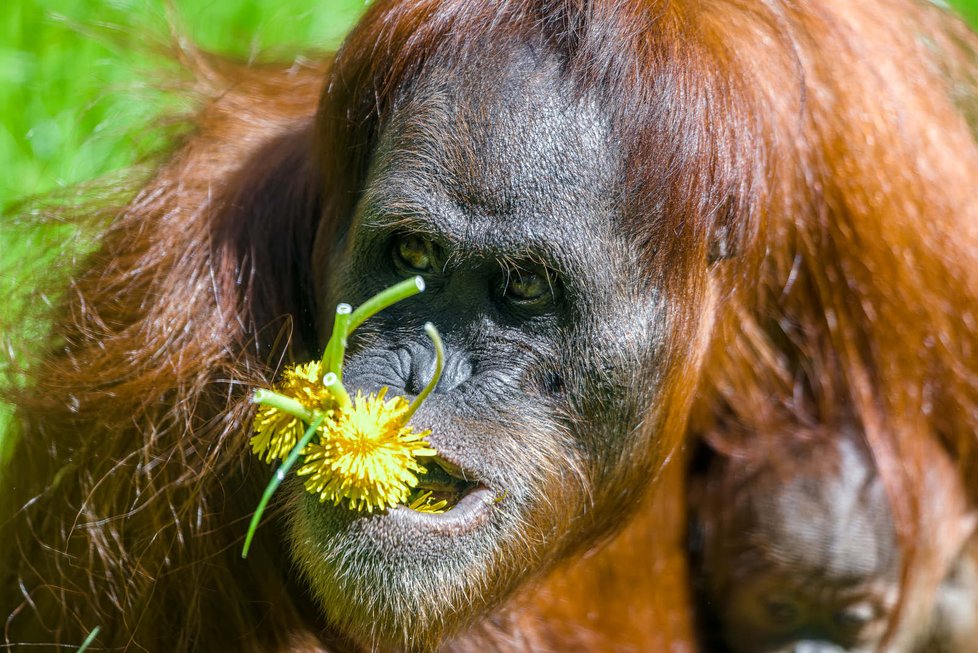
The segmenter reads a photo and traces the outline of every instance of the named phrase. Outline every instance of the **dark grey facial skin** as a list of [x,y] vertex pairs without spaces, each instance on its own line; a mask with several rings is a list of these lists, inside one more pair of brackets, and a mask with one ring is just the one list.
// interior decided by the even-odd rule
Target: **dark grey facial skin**
[[[336,299],[356,304],[383,288],[418,272],[426,279],[427,291],[367,322],[352,341],[344,382],[352,390],[390,386],[392,394],[415,395],[430,377],[434,355],[421,327],[428,320],[438,327],[446,343],[447,367],[439,386],[412,421],[417,428],[431,428],[430,443],[468,479],[477,481],[484,490],[462,512],[429,519],[402,507],[366,517],[327,505],[293,487],[290,534],[294,559],[331,623],[372,647],[434,648],[445,629],[457,628],[507,596],[519,583],[610,527],[600,521],[640,492],[650,470],[649,428],[636,429],[655,389],[665,325],[663,299],[644,277],[638,251],[619,226],[622,164],[602,112],[586,98],[575,98],[553,67],[526,50],[491,71],[484,60],[468,71],[433,70],[398,105],[380,137],[352,226],[345,236],[340,273],[322,291],[322,324],[328,324]],[[398,243],[413,236],[431,244],[432,266],[414,271],[397,257]],[[528,272],[550,279],[541,301],[523,301],[509,289]]]
[[786,483],[774,478],[771,484],[752,488],[752,501],[737,536],[751,547],[725,564],[747,570],[722,593],[714,595],[726,645],[736,653],[871,653],[879,650],[898,600],[900,562],[892,518],[884,489],[865,453],[848,437],[839,437],[834,461],[824,460],[830,454],[819,448],[820,460],[810,476],[801,471]]

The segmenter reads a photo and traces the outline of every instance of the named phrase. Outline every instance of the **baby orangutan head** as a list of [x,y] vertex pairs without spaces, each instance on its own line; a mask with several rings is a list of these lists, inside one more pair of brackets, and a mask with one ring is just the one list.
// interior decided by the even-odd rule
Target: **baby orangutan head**
[[[693,541],[702,554],[699,583],[710,612],[705,619],[707,629],[719,635],[724,647],[736,653],[821,653],[895,651],[911,651],[933,628],[936,584],[949,573],[964,540],[973,528],[973,518],[963,510],[962,493],[940,492],[934,496],[959,514],[942,529],[941,542],[932,542],[917,561],[928,568],[905,585],[901,583],[902,558],[887,493],[860,433],[850,424],[808,430],[785,428],[783,438],[801,441],[775,447],[766,460],[753,466],[718,457],[696,485],[693,497],[697,507]],[[944,468],[934,473],[952,475]],[[928,485],[942,486],[943,480]]]

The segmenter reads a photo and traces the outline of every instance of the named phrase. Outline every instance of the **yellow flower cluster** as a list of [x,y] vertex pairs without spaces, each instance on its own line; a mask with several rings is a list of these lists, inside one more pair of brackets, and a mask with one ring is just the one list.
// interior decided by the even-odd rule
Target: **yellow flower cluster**
[[308,491],[319,496],[321,501],[329,500],[336,505],[347,499],[350,509],[371,511],[395,506],[406,501],[411,489],[418,484],[417,475],[426,471],[416,458],[433,456],[437,453],[423,440],[431,431],[415,433],[412,427],[404,423],[403,416],[410,404],[400,395],[385,401],[386,387],[377,394],[365,398],[359,391],[350,409],[339,413],[335,419],[324,422],[328,433],[317,443],[311,443],[305,454],[304,465],[296,472],[300,476],[309,476],[304,485]]
[[[269,463],[276,459],[284,459],[295,446],[304,433],[306,427],[302,420],[292,414],[271,406],[261,405],[258,410],[253,427],[256,434],[250,441],[253,452],[260,457],[264,454],[264,460]],[[319,360],[289,367],[284,371],[283,377],[275,389],[278,393],[296,400],[309,411],[319,410],[331,414],[335,401],[334,397],[321,382],[321,365]]]
[[[319,362],[288,368],[274,391],[302,404],[307,410],[323,412],[326,417],[318,428],[317,439],[308,444],[302,454],[304,460],[296,475],[306,476],[305,488],[324,502],[328,500],[336,505],[346,502],[350,509],[371,512],[410,502],[410,508],[425,512],[441,512],[446,502],[432,502],[429,492],[416,497],[411,496],[419,475],[427,471],[417,458],[431,457],[437,453],[424,439],[431,431],[415,432],[405,419],[410,403],[403,397],[386,398],[387,387],[375,395],[365,396],[359,391],[349,406],[339,407],[328,388],[321,383]],[[256,434],[251,441],[253,451],[268,462],[287,456],[306,430],[303,421],[277,407],[262,405],[254,422]]]

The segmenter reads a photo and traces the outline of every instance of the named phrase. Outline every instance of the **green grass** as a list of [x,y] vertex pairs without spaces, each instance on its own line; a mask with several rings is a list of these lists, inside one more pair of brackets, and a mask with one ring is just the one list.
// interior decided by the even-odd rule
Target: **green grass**
[[[17,321],[24,290],[32,289],[39,272],[69,264],[61,244],[76,237],[74,230],[58,226],[39,226],[28,218],[32,203],[28,198],[45,195],[56,199],[79,183],[123,169],[161,149],[164,142],[158,130],[148,129],[165,102],[151,85],[154,62],[147,42],[166,42],[168,25],[163,0],[5,0],[0,15],[0,270],[0,337],[27,342],[44,326]],[[179,30],[208,50],[244,57],[284,58],[305,51],[334,49],[365,6],[362,0],[173,0]],[[951,2],[970,19],[978,21],[978,0]],[[0,437],[6,416],[0,403]]]

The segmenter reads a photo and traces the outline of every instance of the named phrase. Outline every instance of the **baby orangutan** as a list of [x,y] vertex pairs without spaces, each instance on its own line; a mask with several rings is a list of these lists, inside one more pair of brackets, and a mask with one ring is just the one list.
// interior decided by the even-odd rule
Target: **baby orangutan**
[[737,653],[820,653],[863,652],[966,653],[961,641],[974,646],[978,632],[975,605],[963,607],[961,597],[976,597],[977,586],[973,555],[963,546],[974,530],[975,519],[966,507],[963,489],[953,474],[946,454],[934,455],[939,461],[922,481],[931,514],[942,516],[917,537],[914,573],[901,588],[902,556],[887,494],[861,433],[849,424],[811,429],[786,428],[783,433],[771,432],[770,446],[760,458],[719,446],[691,484],[693,569],[703,611],[704,649]]

